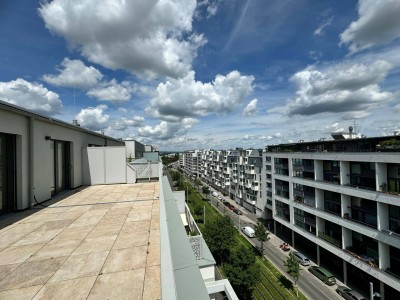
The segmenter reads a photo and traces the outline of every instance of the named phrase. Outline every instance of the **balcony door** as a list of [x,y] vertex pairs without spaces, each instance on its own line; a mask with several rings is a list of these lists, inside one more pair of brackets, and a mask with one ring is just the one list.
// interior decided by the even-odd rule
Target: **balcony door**
[[15,209],[15,136],[7,134],[0,133],[0,213],[5,212],[9,210]]
[[64,190],[70,188],[70,143],[64,141],[50,140],[51,154],[51,165],[52,169],[51,184],[51,195],[55,195]]

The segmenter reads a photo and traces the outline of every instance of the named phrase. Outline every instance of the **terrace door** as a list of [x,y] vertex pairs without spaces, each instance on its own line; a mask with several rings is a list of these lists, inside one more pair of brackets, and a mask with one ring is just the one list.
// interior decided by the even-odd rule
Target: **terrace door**
[[9,210],[15,209],[15,163],[15,136],[7,134],[0,133],[0,213],[5,212]]
[[50,140],[51,150],[51,164],[52,168],[51,185],[51,195],[55,195],[64,190],[70,188],[70,143],[64,141]]

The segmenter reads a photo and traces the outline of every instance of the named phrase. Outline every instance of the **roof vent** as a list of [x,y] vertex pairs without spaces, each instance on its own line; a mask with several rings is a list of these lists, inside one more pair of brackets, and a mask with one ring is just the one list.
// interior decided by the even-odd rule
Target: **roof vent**
[[80,127],[80,125],[76,119],[75,118],[72,122],[73,125]]

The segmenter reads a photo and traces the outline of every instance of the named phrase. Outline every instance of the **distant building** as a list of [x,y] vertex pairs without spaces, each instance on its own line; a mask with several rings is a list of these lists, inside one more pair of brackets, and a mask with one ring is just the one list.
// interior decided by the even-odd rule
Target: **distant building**
[[127,157],[128,161],[130,161],[136,159],[142,158],[145,151],[147,151],[145,145],[135,140],[124,140],[126,147],[127,153]]

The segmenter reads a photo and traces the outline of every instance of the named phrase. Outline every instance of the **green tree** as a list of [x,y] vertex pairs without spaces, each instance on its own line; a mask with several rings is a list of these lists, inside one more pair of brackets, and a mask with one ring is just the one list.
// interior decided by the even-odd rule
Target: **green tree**
[[259,221],[258,221],[254,228],[255,232],[255,236],[260,243],[260,246],[261,247],[257,248],[262,256],[263,256],[264,252],[264,242],[269,240],[269,233],[266,229],[264,225]]
[[[194,211],[195,216],[197,217],[197,221],[198,221],[198,217],[201,216],[203,219],[203,215],[204,211],[203,206],[202,206],[198,204],[194,207],[193,213]],[[204,218],[203,221],[204,223]]]
[[295,258],[291,251],[288,257],[284,264],[289,275],[293,278],[297,296],[298,296],[297,282],[299,278],[300,274],[300,268],[299,263]]
[[205,186],[203,186],[202,189],[203,194],[207,195],[211,192],[210,191],[209,187]]
[[234,236],[236,231],[231,220],[228,216],[216,216],[218,217],[208,220],[206,226],[203,231],[204,237],[209,248],[213,254],[222,265],[224,262],[224,258],[229,256],[230,250],[234,245]]
[[260,266],[256,262],[256,258],[254,254],[250,249],[243,245],[241,245],[232,253],[230,258],[229,263],[225,264],[223,269],[227,277],[238,295],[239,299],[252,299],[252,291],[260,279]]

